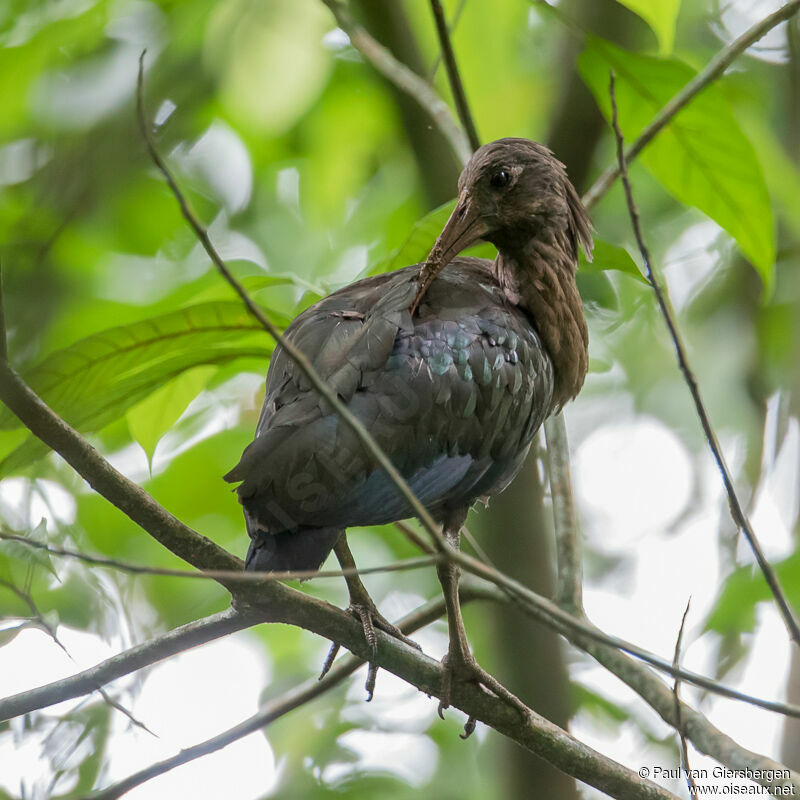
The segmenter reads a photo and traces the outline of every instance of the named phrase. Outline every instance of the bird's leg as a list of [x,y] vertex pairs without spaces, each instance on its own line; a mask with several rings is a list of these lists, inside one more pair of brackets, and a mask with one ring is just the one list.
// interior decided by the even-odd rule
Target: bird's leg
[[[444,718],[443,711],[449,707],[452,682],[456,680],[478,683],[519,711],[525,720],[529,719],[530,711],[524,703],[487,672],[479,666],[469,647],[459,601],[458,588],[460,572],[458,565],[446,558],[437,564],[437,572],[443,591],[446,607],[449,632],[449,645],[447,654],[442,661],[444,668],[438,711],[440,717]],[[461,527],[466,516],[465,514],[452,515],[450,519],[445,521],[443,532],[448,545],[454,549],[459,550]],[[467,721],[461,738],[467,739],[475,729],[476,719],[470,716]]]
[[[368,701],[372,699],[375,685],[378,667],[374,660],[377,653],[377,640],[375,632],[376,627],[394,637],[418,649],[418,645],[403,634],[401,630],[387,620],[380,614],[357,573],[351,572],[344,576],[347,583],[350,599],[348,611],[361,622],[365,638],[372,657],[369,663],[367,679],[365,685]],[[346,538],[347,533],[343,532],[333,550],[343,571],[354,570],[356,566]],[[339,649],[338,643],[332,643],[321,672],[320,679],[328,672]]]

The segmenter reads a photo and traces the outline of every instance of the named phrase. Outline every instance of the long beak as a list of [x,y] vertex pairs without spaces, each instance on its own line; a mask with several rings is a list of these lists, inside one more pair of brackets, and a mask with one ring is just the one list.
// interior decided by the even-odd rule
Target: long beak
[[489,230],[487,223],[482,219],[477,205],[467,192],[462,192],[454,210],[436,241],[419,276],[419,289],[410,309],[412,315],[431,283],[455,256],[484,236]]

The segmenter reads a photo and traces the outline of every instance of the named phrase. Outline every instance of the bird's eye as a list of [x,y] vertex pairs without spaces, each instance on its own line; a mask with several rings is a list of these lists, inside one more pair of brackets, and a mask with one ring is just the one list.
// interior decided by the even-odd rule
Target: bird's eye
[[490,181],[490,185],[495,188],[501,188],[507,186],[510,180],[510,175],[508,171],[504,169],[500,169],[491,176]]

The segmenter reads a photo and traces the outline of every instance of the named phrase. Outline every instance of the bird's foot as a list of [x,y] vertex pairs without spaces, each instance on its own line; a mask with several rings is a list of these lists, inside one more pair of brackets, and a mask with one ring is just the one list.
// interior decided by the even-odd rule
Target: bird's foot
[[[364,602],[351,602],[347,610],[352,615],[361,622],[365,639],[370,651],[371,657],[368,663],[368,671],[365,687],[367,694],[367,702],[371,701],[374,691],[378,668],[375,659],[377,652],[377,638],[375,632],[376,628],[421,651],[420,646],[408,637],[397,627],[383,617],[370,599],[366,597]],[[320,676],[320,680],[329,671],[339,650],[338,643],[333,642],[327,655]]]
[[[449,652],[441,662],[444,667],[438,712],[440,718],[444,719],[444,710],[450,706],[451,687],[454,681],[475,683],[488,690],[520,713],[526,723],[531,721],[531,711],[525,704],[478,664],[474,657],[471,653]],[[476,725],[476,720],[473,716],[469,716],[460,737],[465,740],[474,732]]]

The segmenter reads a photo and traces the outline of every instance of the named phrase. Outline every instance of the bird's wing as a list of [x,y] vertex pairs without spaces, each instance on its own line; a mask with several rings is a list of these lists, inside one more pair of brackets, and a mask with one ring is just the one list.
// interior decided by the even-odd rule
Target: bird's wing
[[[496,491],[513,475],[534,433],[549,410],[552,387],[552,366],[527,318],[506,303],[487,269],[470,259],[458,259],[432,286],[412,323],[407,311],[416,289],[416,267],[362,281],[330,296],[301,314],[286,332],[391,458],[422,502],[433,511],[467,505],[481,495]],[[382,470],[378,470],[354,433],[322,400],[280,348],[270,364],[265,402],[256,438],[227,479],[243,481],[237,490],[249,516],[267,531],[291,530],[302,525],[339,526],[377,523],[410,516],[410,509]]]

